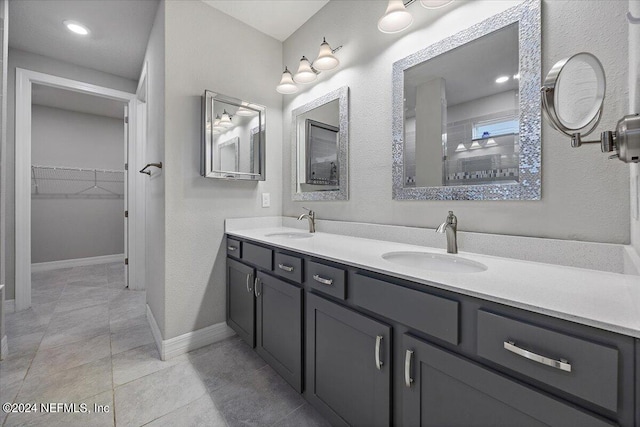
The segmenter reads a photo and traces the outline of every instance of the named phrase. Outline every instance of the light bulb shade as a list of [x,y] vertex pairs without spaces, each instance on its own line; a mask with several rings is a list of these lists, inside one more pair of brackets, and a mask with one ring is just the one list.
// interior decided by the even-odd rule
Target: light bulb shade
[[311,69],[311,64],[307,58],[303,56],[300,61],[300,64],[298,70],[294,76],[293,75],[293,80],[297,83],[306,84],[310,83],[316,80],[317,76],[315,72]]
[[329,44],[324,40],[320,47],[317,59],[313,62],[313,67],[321,71],[327,71],[336,68],[339,64],[339,60],[335,57],[331,48]]
[[404,30],[412,24],[413,20],[412,16],[406,9],[402,0],[389,0],[388,6],[384,15],[378,20],[378,29],[384,33],[396,33]]
[[221,116],[220,125],[221,126],[228,129],[234,127],[234,124],[232,123],[230,115],[225,110]]
[[218,131],[226,129],[224,127],[220,125],[220,122],[221,120],[219,115],[217,115],[213,122],[213,129]]
[[298,92],[298,88],[294,82],[292,76],[291,72],[285,67],[280,83],[276,87],[277,92],[284,94],[292,94]]
[[253,116],[257,114],[257,112],[251,109],[244,106],[241,106],[236,112],[235,114],[239,116],[243,116],[248,117]]
[[445,6],[452,2],[454,0],[420,0],[421,5],[425,8],[430,9],[437,9]]

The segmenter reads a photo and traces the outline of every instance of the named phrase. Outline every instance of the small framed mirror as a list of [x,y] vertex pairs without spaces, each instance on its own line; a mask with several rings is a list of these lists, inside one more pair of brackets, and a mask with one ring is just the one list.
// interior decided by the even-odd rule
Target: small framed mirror
[[540,0],[528,0],[393,64],[393,198],[397,200],[536,200],[540,198],[541,134],[540,92],[541,54]]
[[266,107],[260,105],[230,97],[206,90],[202,98],[203,103],[202,108],[203,120],[201,159],[201,175],[208,178],[235,180],[265,180],[265,174]]
[[343,87],[311,102],[293,110],[292,117],[292,184],[292,199],[297,201],[328,200],[348,200],[348,87]]

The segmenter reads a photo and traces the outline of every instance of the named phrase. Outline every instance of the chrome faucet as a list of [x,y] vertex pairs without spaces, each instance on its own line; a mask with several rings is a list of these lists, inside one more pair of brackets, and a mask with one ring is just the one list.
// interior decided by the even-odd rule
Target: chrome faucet
[[307,208],[303,207],[303,209],[307,210],[309,212],[305,214],[301,214],[298,218],[298,220],[303,220],[301,219],[307,218],[309,223],[309,232],[311,233],[315,233],[315,212]]
[[457,241],[457,217],[453,213],[453,211],[449,211],[446,221],[441,224],[436,230],[436,232],[441,233],[446,233],[447,243],[447,253],[458,254]]

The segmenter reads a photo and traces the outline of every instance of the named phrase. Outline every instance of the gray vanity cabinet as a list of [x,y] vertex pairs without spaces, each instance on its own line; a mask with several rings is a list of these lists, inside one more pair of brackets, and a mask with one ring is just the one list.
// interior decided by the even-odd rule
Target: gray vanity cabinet
[[256,351],[266,361],[298,392],[302,392],[302,289],[258,271],[255,285],[256,305],[256,325],[257,329]]
[[378,321],[312,293],[307,293],[306,308],[306,398],[335,426],[390,426],[391,404],[391,327]]
[[246,342],[252,347],[255,347],[255,311],[254,284],[255,270],[251,267],[227,257],[227,324]]
[[483,426],[507,427],[514,426],[524,427],[529,426],[610,426],[614,425],[517,382],[487,369],[482,366],[455,354],[429,344],[406,333],[402,338],[402,344],[405,351],[405,373],[403,393],[403,426],[462,426],[466,427]]

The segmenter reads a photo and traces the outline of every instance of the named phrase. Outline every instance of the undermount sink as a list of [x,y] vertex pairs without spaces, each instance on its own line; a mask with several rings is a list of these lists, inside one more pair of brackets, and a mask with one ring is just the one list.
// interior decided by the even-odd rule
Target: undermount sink
[[486,271],[488,267],[481,263],[467,259],[452,255],[447,255],[425,252],[390,252],[382,255],[383,259],[399,265],[428,270],[444,272],[463,273],[472,273]]
[[267,237],[277,237],[291,239],[301,239],[313,237],[313,234],[308,232],[275,232],[277,233],[272,233],[264,235]]

